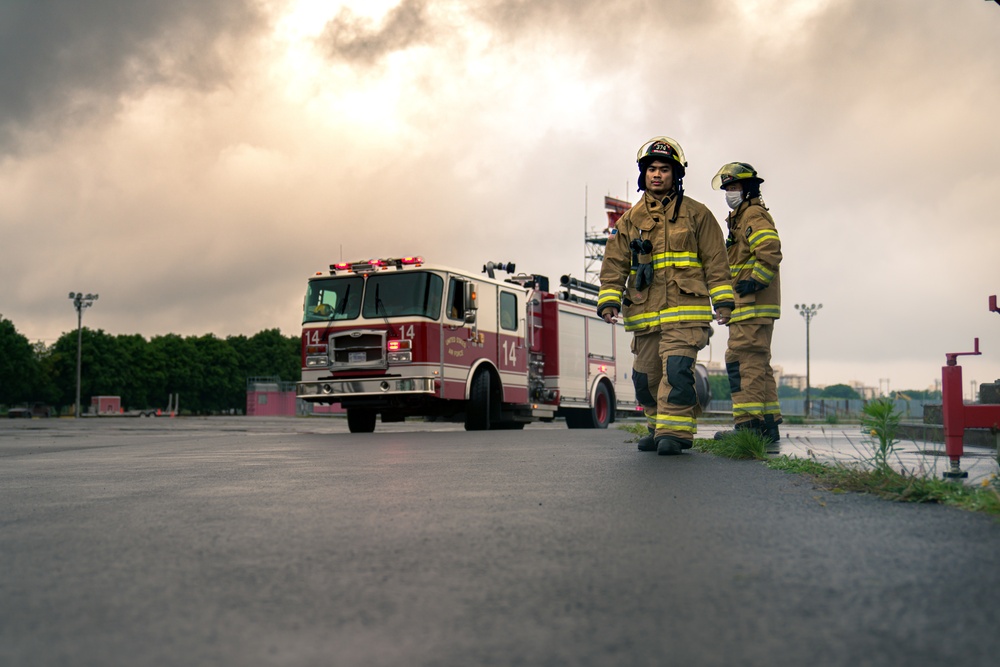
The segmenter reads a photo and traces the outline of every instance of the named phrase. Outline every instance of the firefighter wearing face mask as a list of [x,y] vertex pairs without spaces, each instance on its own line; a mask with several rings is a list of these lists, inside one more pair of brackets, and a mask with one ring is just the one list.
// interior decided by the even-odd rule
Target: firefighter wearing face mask
[[752,429],[774,444],[780,439],[778,424],[782,421],[773,370],[770,364],[774,320],[780,317],[780,292],[779,267],[782,257],[780,240],[773,219],[761,198],[760,185],[763,181],[750,164],[734,161],[723,166],[712,180],[713,189],[723,190],[731,211],[727,219],[729,233],[726,242],[733,286],[736,293],[736,306],[729,324],[729,341],[725,357],[732,397],[734,422],[737,430]]
[[597,313],[608,322],[615,322],[621,312],[626,330],[633,333],[633,378],[638,402],[644,407],[649,434],[639,440],[639,451],[656,451],[662,455],[678,454],[691,447],[701,407],[696,396],[694,368],[698,352],[709,343],[714,306],[717,322],[725,325],[735,304],[723,235],[716,219],[703,204],[684,196],[683,179],[687,163],[680,145],[669,137],[656,137],[642,146],[636,156],[639,170],[638,186],[644,196],[620,218],[607,244],[601,271]]

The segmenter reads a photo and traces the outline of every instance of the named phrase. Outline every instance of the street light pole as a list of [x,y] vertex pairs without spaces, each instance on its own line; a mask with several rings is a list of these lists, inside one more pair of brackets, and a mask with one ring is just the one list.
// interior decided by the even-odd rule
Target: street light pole
[[810,323],[812,318],[816,315],[818,310],[822,308],[822,304],[812,304],[807,306],[806,304],[796,304],[794,307],[805,320],[806,326],[806,356],[807,366],[806,379],[805,418],[809,417],[811,408],[810,393],[811,382],[810,375]]
[[92,306],[94,301],[98,299],[99,295],[87,293],[86,295],[79,292],[70,292],[68,296],[73,302],[78,315],[78,336],[76,377],[75,418],[80,418],[81,414],[81,379],[82,357],[82,315],[83,309]]

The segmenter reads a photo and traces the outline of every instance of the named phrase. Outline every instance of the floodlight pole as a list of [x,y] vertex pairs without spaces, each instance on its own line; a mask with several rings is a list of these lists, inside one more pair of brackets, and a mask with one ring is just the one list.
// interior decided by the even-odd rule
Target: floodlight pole
[[94,301],[98,299],[99,295],[87,293],[86,295],[79,292],[70,292],[68,296],[73,302],[78,315],[78,341],[77,350],[76,383],[75,408],[74,418],[80,418],[81,414],[81,380],[82,358],[82,315],[83,309],[92,306]]
[[810,372],[810,323],[812,318],[816,315],[818,310],[822,308],[822,303],[809,305],[803,304],[796,304],[794,307],[805,320],[806,326],[806,357],[807,365],[806,380],[805,417],[807,420],[811,412],[810,389],[811,385]]

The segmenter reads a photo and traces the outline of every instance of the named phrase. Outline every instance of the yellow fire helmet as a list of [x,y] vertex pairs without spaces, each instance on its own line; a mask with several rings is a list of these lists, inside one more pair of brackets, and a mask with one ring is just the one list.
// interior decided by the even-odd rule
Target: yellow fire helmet
[[651,162],[655,159],[663,159],[675,162],[680,168],[680,175],[683,175],[687,164],[682,147],[674,139],[664,136],[658,136],[646,142],[639,150],[637,154],[637,162],[641,171],[645,170],[645,163]]
[[764,182],[764,179],[760,178],[754,168],[747,163],[739,162],[732,162],[724,165],[712,179],[712,189],[721,190],[726,186],[733,183],[744,180],[756,181],[758,184]]

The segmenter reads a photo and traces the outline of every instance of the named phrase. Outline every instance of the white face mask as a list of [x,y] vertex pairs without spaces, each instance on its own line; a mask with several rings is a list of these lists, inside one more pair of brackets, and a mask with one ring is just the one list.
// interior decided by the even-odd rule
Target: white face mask
[[732,191],[726,190],[725,195],[726,201],[729,207],[734,210],[742,203],[743,199],[742,192],[738,190]]

